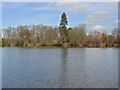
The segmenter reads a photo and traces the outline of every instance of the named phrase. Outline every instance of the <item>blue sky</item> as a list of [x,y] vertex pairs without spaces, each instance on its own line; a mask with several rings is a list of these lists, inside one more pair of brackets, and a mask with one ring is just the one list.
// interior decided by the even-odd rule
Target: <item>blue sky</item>
[[66,12],[67,17],[68,21],[68,27],[72,27],[77,26],[80,24],[84,24],[85,23],[89,30],[96,30],[100,31],[109,30],[108,32],[115,27],[117,27],[118,17],[118,8],[117,3],[109,2],[88,2],[82,3],[78,2],[72,3],[74,2],[3,2],[2,5],[2,27],[5,28],[9,26],[13,26],[13,27],[21,25],[26,25],[39,24],[55,26],[58,26],[60,21],[61,15],[64,12]]

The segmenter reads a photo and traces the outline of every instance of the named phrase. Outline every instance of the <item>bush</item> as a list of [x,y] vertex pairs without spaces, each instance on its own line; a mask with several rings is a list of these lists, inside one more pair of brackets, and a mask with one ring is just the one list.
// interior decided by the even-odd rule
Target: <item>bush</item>
[[20,46],[22,46],[23,48],[24,42],[25,41],[21,41]]
[[57,43],[59,44],[53,44],[53,46],[63,46],[62,43]]
[[17,41],[15,46],[19,47],[20,45],[20,43],[21,42]]
[[6,46],[6,42],[5,39],[2,38],[2,47],[5,47]]

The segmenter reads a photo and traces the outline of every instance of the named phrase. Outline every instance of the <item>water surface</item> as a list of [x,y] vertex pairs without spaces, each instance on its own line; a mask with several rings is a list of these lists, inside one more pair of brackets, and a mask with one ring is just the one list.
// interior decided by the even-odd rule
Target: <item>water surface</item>
[[6,48],[8,47],[2,48],[3,55],[2,53],[3,62],[2,67],[3,77],[2,75],[3,88],[117,88],[118,86],[118,49],[116,48],[65,48],[18,48],[12,47],[14,48],[8,48]]

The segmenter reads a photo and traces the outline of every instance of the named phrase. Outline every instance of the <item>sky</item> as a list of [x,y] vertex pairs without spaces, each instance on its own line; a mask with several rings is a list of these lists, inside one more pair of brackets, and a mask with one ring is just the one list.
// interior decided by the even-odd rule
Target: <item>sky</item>
[[36,24],[34,25],[40,24],[54,26],[59,26],[59,25],[61,18],[62,13],[65,12],[67,16],[68,23],[68,27],[73,27],[77,26],[81,24],[85,24],[89,31],[103,31],[110,32],[113,28],[117,27],[118,23],[118,3],[116,2],[3,2],[2,5],[2,27],[5,28],[9,26],[15,27],[21,25],[31,25]]

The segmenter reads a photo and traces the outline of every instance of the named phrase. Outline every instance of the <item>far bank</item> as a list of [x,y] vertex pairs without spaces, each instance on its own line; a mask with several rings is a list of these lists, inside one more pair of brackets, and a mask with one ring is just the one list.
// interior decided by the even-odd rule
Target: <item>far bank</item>
[[36,43],[22,43],[24,44],[18,44],[16,45],[12,44],[2,45],[2,47],[39,47],[40,48],[45,47],[52,48],[56,47],[59,48],[57,47],[64,48],[111,48],[112,47],[116,48],[120,47],[120,45],[116,44],[108,44],[104,43],[94,44],[78,44],[74,45],[71,43],[42,43],[44,44]]

